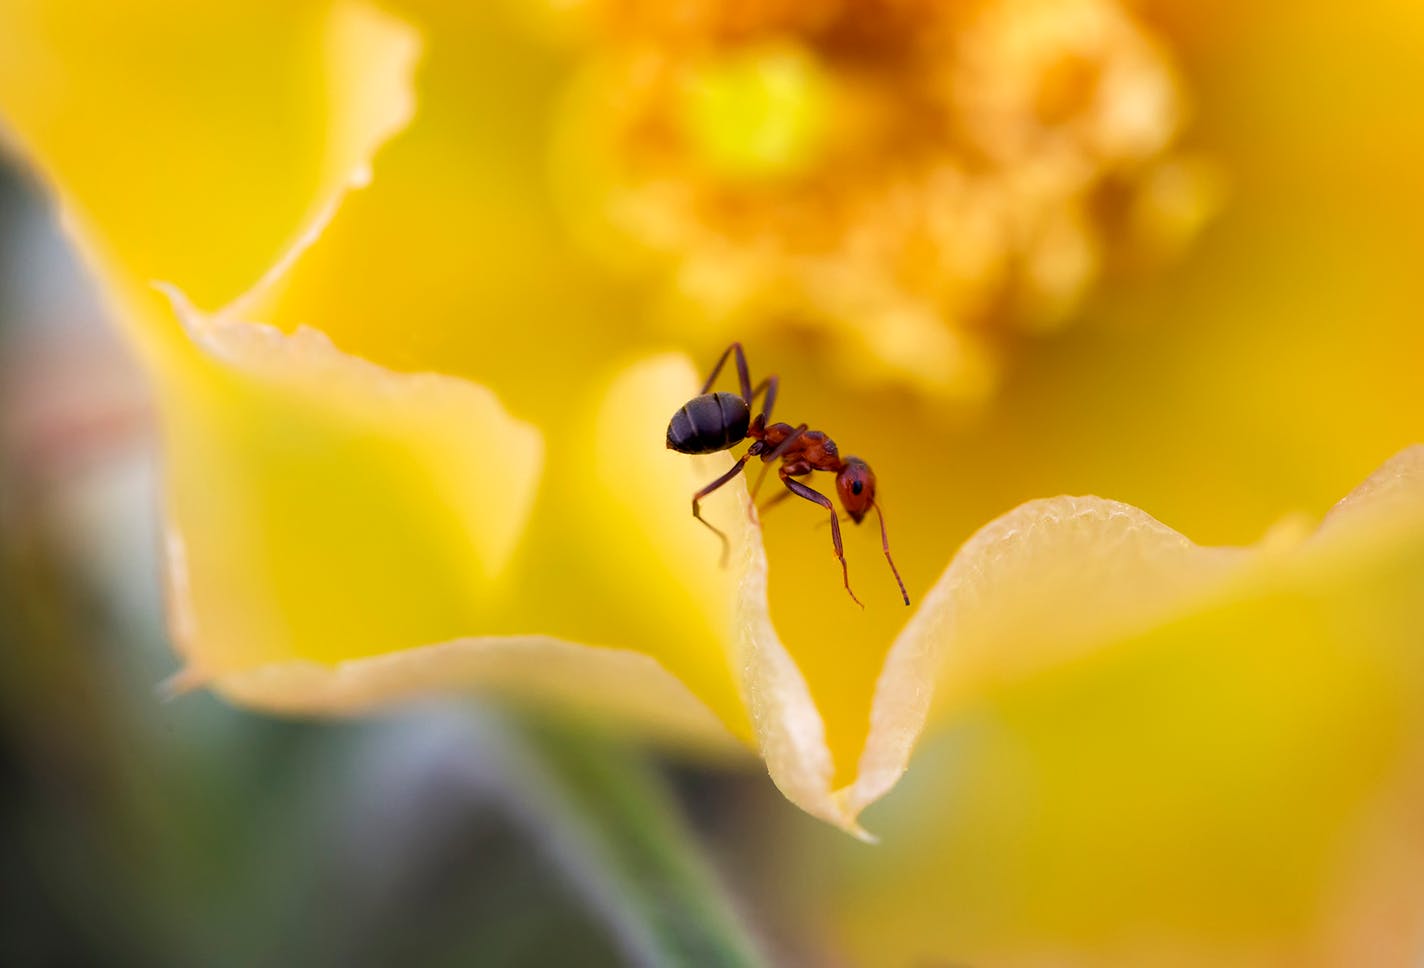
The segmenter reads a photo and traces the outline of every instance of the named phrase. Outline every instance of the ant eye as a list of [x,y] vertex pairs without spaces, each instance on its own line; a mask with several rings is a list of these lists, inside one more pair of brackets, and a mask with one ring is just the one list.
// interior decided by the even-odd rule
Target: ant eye
[[863,482],[859,480],[855,480],[852,484],[851,489],[853,495],[860,495],[863,490]]

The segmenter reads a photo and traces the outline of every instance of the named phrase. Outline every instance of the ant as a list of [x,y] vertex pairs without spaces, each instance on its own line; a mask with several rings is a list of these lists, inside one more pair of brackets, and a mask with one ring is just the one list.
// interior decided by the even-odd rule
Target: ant
[[[724,351],[699,394],[674,413],[667,430],[666,446],[683,454],[707,454],[728,450],[748,437],[754,442],[729,470],[692,496],[692,515],[722,539],[724,565],[730,546],[726,535],[700,515],[700,501],[741,473],[749,458],[758,457],[767,465],[780,458],[779,475],[787,490],[766,504],[762,511],[792,494],[817,504],[829,511],[834,552],[841,564],[846,591],[857,605],[863,605],[850,589],[838,515],[829,497],[795,479],[819,470],[835,473],[837,496],[854,523],[859,524],[870,509],[874,507],[880,523],[883,550],[907,607],[911,602],[890,553],[883,514],[875,499],[876,479],[868,464],[858,457],[841,458],[835,443],[821,431],[809,430],[807,424],[768,423],[776,398],[779,382],[777,375],[768,377],[753,388],[743,347],[736,341]],[[741,394],[710,391],[728,358],[734,354]],[[756,399],[764,394],[763,407],[753,420],[751,414]],[[752,491],[753,500],[768,469],[765,465]]]

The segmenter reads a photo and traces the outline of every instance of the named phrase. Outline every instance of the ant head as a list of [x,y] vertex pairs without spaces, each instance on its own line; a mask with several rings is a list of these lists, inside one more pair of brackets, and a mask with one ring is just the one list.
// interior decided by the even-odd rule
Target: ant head
[[850,457],[845,460],[845,465],[836,478],[836,487],[841,503],[855,523],[859,524],[874,504],[876,482],[874,474],[866,462],[856,457]]

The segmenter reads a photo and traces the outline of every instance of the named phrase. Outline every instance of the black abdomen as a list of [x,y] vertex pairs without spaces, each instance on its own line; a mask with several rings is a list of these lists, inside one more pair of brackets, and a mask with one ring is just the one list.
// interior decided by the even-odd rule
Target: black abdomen
[[750,422],[749,408],[741,397],[733,393],[719,392],[699,396],[691,400],[673,415],[667,430],[667,448],[686,454],[706,454],[728,449],[746,437]]

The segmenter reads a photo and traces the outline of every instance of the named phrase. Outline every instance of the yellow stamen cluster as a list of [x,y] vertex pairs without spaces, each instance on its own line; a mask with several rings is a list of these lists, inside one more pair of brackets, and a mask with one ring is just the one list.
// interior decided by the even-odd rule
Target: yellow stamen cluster
[[602,38],[594,64],[599,139],[610,147],[610,174],[599,212],[626,237],[673,257],[675,290],[708,321],[718,332],[772,322],[839,336],[826,342],[863,372],[886,374],[933,391],[973,398],[992,387],[1000,348],[1014,332],[1055,326],[1069,318],[1122,242],[1178,242],[1198,226],[1210,201],[1203,169],[1174,150],[1185,119],[1182,92],[1168,54],[1116,0],[590,0]]

